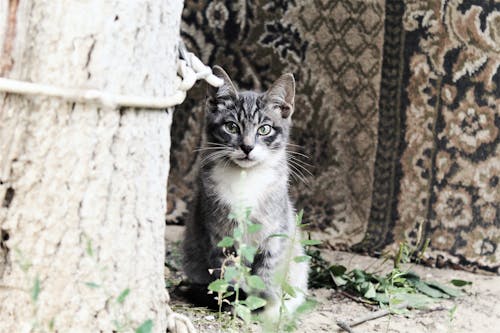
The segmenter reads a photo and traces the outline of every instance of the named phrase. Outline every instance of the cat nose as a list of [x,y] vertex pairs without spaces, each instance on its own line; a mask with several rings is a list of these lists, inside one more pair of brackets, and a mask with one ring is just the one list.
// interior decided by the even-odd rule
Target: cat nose
[[241,150],[247,155],[253,150],[254,146],[246,145],[245,146],[244,144],[240,146]]

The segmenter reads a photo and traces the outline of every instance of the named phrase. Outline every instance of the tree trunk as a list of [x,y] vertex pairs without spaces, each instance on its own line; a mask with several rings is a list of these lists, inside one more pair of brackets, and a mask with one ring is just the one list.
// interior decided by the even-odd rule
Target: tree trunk
[[[154,323],[153,332],[166,332],[165,308],[168,296],[164,284],[164,222],[169,156],[171,113],[162,111],[102,108],[96,105],[73,103],[53,98],[24,96],[0,93],[0,323],[0,332],[56,331],[61,332],[92,332],[135,329],[149,319]],[[166,96],[172,94],[175,83],[177,50],[182,1],[113,1],[91,0],[84,1],[0,0],[0,76],[73,88],[94,88],[116,93],[149,96]]]

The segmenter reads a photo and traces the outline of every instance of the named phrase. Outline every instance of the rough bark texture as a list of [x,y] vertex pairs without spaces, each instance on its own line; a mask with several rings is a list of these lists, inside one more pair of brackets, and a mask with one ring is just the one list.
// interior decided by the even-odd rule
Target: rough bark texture
[[[0,332],[22,332],[53,329],[60,332],[111,332],[119,324],[131,331],[150,318],[154,322],[154,332],[166,331],[165,305],[168,297],[164,287],[164,219],[169,158],[171,114],[166,112],[125,109],[116,110],[46,98],[31,98],[0,93]],[[182,1],[26,1],[0,0],[0,43],[3,65],[3,75],[11,78],[70,87],[97,88],[116,93],[157,96],[172,94],[175,80],[176,44],[178,40]],[[131,291],[121,304],[116,298],[127,288]],[[16,5],[14,20],[6,13]],[[7,51],[4,45],[13,45]]]

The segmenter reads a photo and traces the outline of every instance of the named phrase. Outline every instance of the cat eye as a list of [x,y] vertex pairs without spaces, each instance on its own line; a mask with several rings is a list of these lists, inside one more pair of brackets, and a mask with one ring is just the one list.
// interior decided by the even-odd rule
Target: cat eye
[[259,127],[257,131],[259,135],[264,136],[269,135],[272,129],[273,128],[269,125],[264,125],[260,127]]
[[236,134],[239,133],[239,128],[237,124],[233,122],[228,122],[224,124],[224,127],[227,132],[232,134]]

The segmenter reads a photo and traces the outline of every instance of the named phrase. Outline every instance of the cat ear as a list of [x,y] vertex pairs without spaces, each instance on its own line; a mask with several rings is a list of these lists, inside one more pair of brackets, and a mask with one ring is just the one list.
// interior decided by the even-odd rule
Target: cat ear
[[209,86],[209,94],[214,97],[229,96],[234,97],[237,95],[237,91],[231,80],[228,75],[221,67],[216,65],[212,70],[214,75],[223,80],[223,85],[217,88],[215,87]]
[[267,99],[269,103],[273,104],[273,107],[278,109],[280,112],[283,119],[287,118],[291,116],[294,110],[295,85],[296,84],[292,73],[282,74],[282,76],[276,80],[266,93]]

